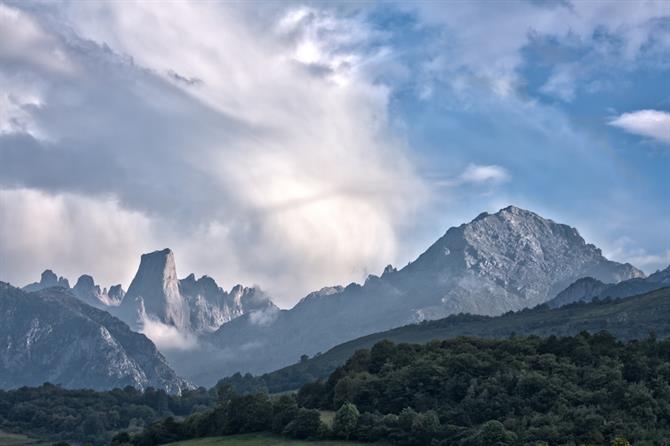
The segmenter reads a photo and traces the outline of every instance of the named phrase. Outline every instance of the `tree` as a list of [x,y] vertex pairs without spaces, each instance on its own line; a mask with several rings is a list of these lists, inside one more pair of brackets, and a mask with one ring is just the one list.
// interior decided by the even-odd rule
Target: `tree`
[[112,438],[111,442],[112,446],[118,446],[127,444],[131,443],[131,439],[130,435],[126,432],[122,432],[117,434]]
[[622,436],[618,436],[612,441],[611,446],[631,446],[629,442],[623,437]]
[[357,426],[360,414],[357,408],[353,403],[345,402],[336,413],[333,425],[333,431],[336,435],[346,439],[349,439],[351,435],[355,430]]
[[313,438],[317,438],[325,428],[320,418],[320,414],[318,410],[300,408],[294,420],[289,423],[284,430],[284,434],[294,438],[302,439]]
[[274,401],[272,409],[273,413],[272,418],[272,431],[278,433],[282,433],[288,424],[295,419],[298,413],[298,406],[294,396],[290,395],[283,395]]
[[270,429],[272,424],[272,405],[267,395],[263,393],[258,394],[238,396],[233,397],[230,402],[228,408],[225,421],[225,432],[228,434],[258,432]]

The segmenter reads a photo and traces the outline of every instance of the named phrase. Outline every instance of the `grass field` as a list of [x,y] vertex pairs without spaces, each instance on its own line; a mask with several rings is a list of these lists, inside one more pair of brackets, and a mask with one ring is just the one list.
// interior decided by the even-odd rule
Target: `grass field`
[[222,437],[214,437],[171,443],[170,446],[365,446],[371,446],[369,444],[341,441],[311,441],[295,440],[267,434],[246,434],[244,435],[238,435]]
[[24,435],[18,434],[8,433],[0,430],[0,446],[18,446],[41,445],[45,445],[48,443],[43,443],[38,440],[29,437]]

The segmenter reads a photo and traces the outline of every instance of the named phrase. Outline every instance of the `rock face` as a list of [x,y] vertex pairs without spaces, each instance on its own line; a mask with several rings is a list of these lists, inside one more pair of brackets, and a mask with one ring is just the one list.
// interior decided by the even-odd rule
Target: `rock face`
[[139,268],[119,308],[119,313],[126,322],[135,327],[139,325],[143,317],[148,316],[156,319],[162,323],[176,327],[180,331],[190,331],[190,320],[188,303],[182,297],[179,291],[179,282],[177,275],[173,251],[165,249],[142,255]]
[[581,278],[562,291],[553,299],[546,303],[552,308],[557,308],[575,302],[589,302],[596,298],[623,298],[642,294],[662,288],[670,287],[670,266],[665,269],[652,274],[646,278],[642,278],[638,277],[616,283],[604,283],[591,277]]
[[127,292],[119,285],[101,289],[90,275],[82,275],[71,290],[67,279],[57,276],[50,269],[43,272],[40,281],[24,286],[23,291],[31,292],[53,288],[69,290],[84,303],[110,312],[125,322],[134,330],[142,330],[144,323],[149,320],[173,327],[183,334],[196,335],[215,331],[223,324],[246,313],[253,312],[268,314],[278,310],[269,297],[258,288],[249,288],[237,285],[227,292],[220,288],[212,277],[204,276],[198,279],[192,274],[181,280],[178,279],[174,254],[169,248],[142,255],[138,270]]
[[267,295],[257,288],[249,288],[237,285],[229,292],[223,291],[211,277],[204,276],[196,280],[193,274],[179,281],[179,291],[187,303],[190,311],[190,325],[195,332],[199,333],[215,331],[223,324],[246,313],[272,308],[276,308]]
[[271,308],[276,308],[267,295],[257,288],[248,288],[237,285],[229,292],[223,291],[211,277],[204,276],[197,280],[192,273],[184,279],[178,281],[173,251],[166,249],[161,251],[156,251],[142,256],[139,268],[119,308],[119,316],[133,327],[140,328],[144,319],[150,318],[175,328],[183,333],[204,333],[213,332],[226,322],[249,312]]
[[177,376],[150,340],[143,335],[131,331],[128,326],[108,313],[85,304],[77,298],[67,289],[50,287],[31,293],[27,293],[0,281],[0,342],[3,347],[0,351],[0,387],[5,388],[24,386],[34,386],[49,382],[71,388],[107,389],[129,385],[142,389],[151,386],[174,394],[192,386]]
[[81,275],[72,289],[74,295],[79,298],[84,302],[90,305],[100,308],[111,307],[118,306],[121,302],[123,295],[123,291],[120,284],[110,288],[115,290],[110,296],[106,288],[101,290],[100,286],[95,284],[94,279],[89,275]]
[[464,312],[487,315],[496,315],[546,302],[578,278],[590,276],[604,282],[617,282],[645,275],[630,264],[621,264],[607,260],[598,248],[585,242],[576,229],[543,218],[532,212],[511,206],[493,214],[483,213],[469,223],[450,229],[425,252],[403,269],[386,268],[381,277],[370,276],[363,285],[354,284],[326,293],[314,293],[301,301],[291,310],[281,311],[267,324],[259,324],[248,314],[225,324],[207,339],[213,344],[230,350],[230,346],[249,346],[245,352],[235,351],[230,361],[218,365],[217,373],[243,371],[262,372],[295,362],[302,353],[312,355],[348,339],[422,320],[441,318],[451,314]]

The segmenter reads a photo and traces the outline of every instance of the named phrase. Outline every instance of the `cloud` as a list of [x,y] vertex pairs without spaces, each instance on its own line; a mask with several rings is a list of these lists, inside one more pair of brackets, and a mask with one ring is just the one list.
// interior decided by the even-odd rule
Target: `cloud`
[[609,121],[610,125],[620,128],[630,133],[647,137],[663,143],[670,144],[670,113],[664,111],[652,110],[648,109],[625,113]]
[[503,183],[510,180],[511,176],[505,168],[495,165],[485,165],[469,164],[463,172],[455,178],[447,180],[438,181],[436,185],[440,186],[453,187],[463,185],[482,185],[487,184],[491,185]]
[[249,319],[252,324],[262,326],[266,326],[272,323],[278,316],[279,312],[276,308],[271,307],[269,308],[253,311],[249,315]]
[[[66,68],[75,67],[55,76],[53,67],[12,56],[10,70],[8,55],[0,52],[0,81],[5,90],[13,117],[0,137],[0,189],[21,190],[26,202],[15,198],[3,202],[3,214],[38,215],[20,237],[31,238],[31,232],[42,234],[34,243],[12,241],[9,227],[1,234],[12,243],[0,245],[0,255],[14,266],[2,269],[3,279],[18,282],[33,280],[34,271],[51,265],[62,274],[92,273],[100,283],[129,282],[141,251],[170,245],[175,251],[182,271],[209,274],[226,287],[236,283],[261,284],[278,303],[288,305],[324,283],[345,283],[364,278],[369,270],[380,270],[398,252],[399,232],[430,192],[418,173],[403,141],[394,134],[388,119],[389,88],[370,79],[367,61],[379,56],[377,51],[368,52],[360,41],[370,37],[366,23],[355,14],[341,17],[335,11],[270,7],[263,16],[241,4],[140,4],[71,2],[51,8],[37,6],[9,7],[11,13],[35,25],[46,40],[25,39],[25,54],[33,47],[57,48]],[[72,238],[82,225],[90,236],[85,247],[68,238],[58,242],[58,226],[72,225]],[[93,234],[105,234],[115,227],[121,242],[110,250],[105,239],[95,242]],[[40,216],[40,207],[56,203],[57,225]],[[79,216],[88,205],[94,217],[86,226]],[[87,251],[105,252],[104,259],[91,259]],[[26,85],[39,86],[31,103]],[[305,43],[315,51],[308,59],[302,49]],[[65,250],[66,240],[73,242],[66,256],[54,254]],[[107,213],[110,221],[96,217]]]
[[20,10],[0,3],[0,58],[4,63],[8,63],[20,61],[61,74],[71,73],[74,68],[59,40],[50,34],[35,20],[28,14]]
[[502,167],[494,165],[480,165],[470,164],[460,176],[459,178],[462,183],[498,183],[508,181],[510,177],[509,173]]
[[38,278],[41,271],[49,267],[59,274],[70,278],[71,282],[85,272],[93,274],[97,281],[107,286],[132,276],[137,265],[139,254],[155,245],[152,225],[149,219],[140,213],[124,209],[116,200],[110,199],[100,201],[73,194],[51,194],[33,189],[21,188],[17,189],[0,189],[0,280],[10,281],[21,286]]
[[144,315],[140,323],[140,332],[152,340],[161,351],[179,350],[179,351],[196,349],[199,346],[197,337],[193,334],[188,332],[183,332],[179,330],[174,326],[165,324],[153,318]]
[[[662,19],[670,17],[666,3],[661,1],[635,2],[611,1],[593,2],[575,1],[553,2],[508,1],[503,8],[482,8],[479,2],[456,2],[446,9],[440,2],[416,2],[403,6],[408,10],[416,12],[423,26],[436,26],[444,29],[430,45],[440,47],[430,62],[422,64],[434,81],[447,83],[458,89],[465,83],[476,88],[483,88],[504,97],[524,88],[525,82],[521,74],[526,59],[523,52],[535,42],[546,39],[569,48],[581,49],[576,63],[583,64],[590,59],[607,60],[616,64],[617,69],[636,66],[637,58],[646,53],[667,54],[670,49],[667,27]],[[566,70],[560,67],[564,61],[558,52],[548,52],[545,63],[559,67],[550,77],[544,87],[545,93],[554,94],[566,101],[572,100],[582,77],[589,74],[589,70]]]
[[645,271],[651,273],[660,269],[664,269],[670,265],[670,249],[661,250],[656,252],[651,252],[639,246],[637,242],[629,237],[625,236],[617,239],[611,245],[604,248],[605,253],[608,257],[619,261],[628,262]]

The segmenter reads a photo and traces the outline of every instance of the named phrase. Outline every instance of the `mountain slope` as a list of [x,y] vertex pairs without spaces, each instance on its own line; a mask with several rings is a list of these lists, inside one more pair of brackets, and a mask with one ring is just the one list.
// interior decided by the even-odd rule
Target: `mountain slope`
[[622,281],[618,283],[604,283],[591,277],[587,277],[579,279],[557,295],[555,298],[547,302],[550,307],[555,308],[571,303],[581,301],[588,302],[597,297],[602,298],[610,297],[613,298],[623,298],[641,294],[665,287],[670,286],[670,266],[665,269],[652,274],[646,278],[635,278]]
[[582,331],[596,332],[604,329],[623,340],[647,338],[652,331],[660,338],[670,337],[670,287],[666,287],[646,294],[625,299],[572,304],[556,309],[551,309],[545,305],[529,310],[525,310],[496,317],[468,315],[455,315],[439,320],[423,322],[365,336],[339,345],[317,356],[262,376],[257,379],[272,392],[277,392],[297,388],[303,384],[319,378],[325,378],[339,366],[343,364],[358,350],[371,347],[379,341],[388,340],[398,343],[420,343],[466,336],[495,339],[503,339],[513,335],[563,336],[574,335]]
[[190,385],[176,375],[150,340],[143,335],[131,331],[128,326],[108,313],[83,303],[64,288],[49,288],[32,293],[27,293],[0,281],[0,337],[3,347],[0,353],[0,387],[36,386],[48,381],[65,387],[103,389],[130,385],[142,389],[150,386],[163,389],[171,393],[179,393]]
[[[580,277],[591,276],[608,283],[645,275],[631,265],[608,261],[598,248],[585,242],[576,229],[543,218],[534,213],[511,206],[493,214],[483,213],[469,223],[451,229],[413,262],[401,270],[387,268],[381,277],[372,276],[362,285],[352,284],[344,288],[310,295],[290,310],[276,312],[259,323],[248,314],[225,324],[207,339],[213,344],[229,351],[230,359],[198,377],[206,382],[217,374],[241,371],[262,372],[288,364],[304,354],[310,355],[352,338],[426,319],[435,319],[462,312],[477,314],[494,315],[543,303]],[[236,351],[235,346],[246,346]]]

